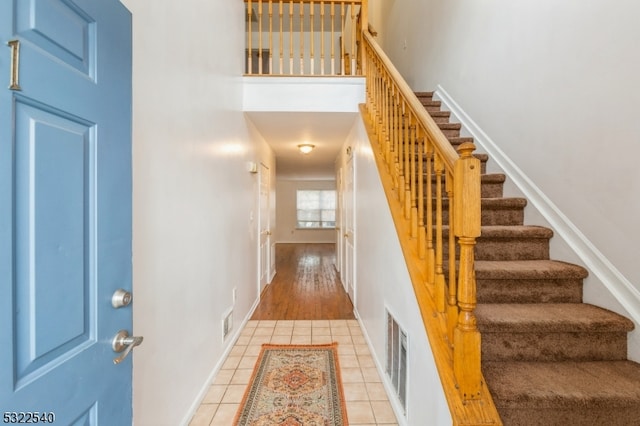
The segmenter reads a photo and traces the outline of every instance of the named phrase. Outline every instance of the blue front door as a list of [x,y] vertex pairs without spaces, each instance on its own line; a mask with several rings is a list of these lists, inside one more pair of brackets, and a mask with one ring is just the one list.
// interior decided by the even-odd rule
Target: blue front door
[[55,418],[55,425],[131,425],[131,356],[115,365],[112,341],[118,330],[131,331],[132,319],[131,305],[114,309],[111,296],[120,288],[131,291],[131,16],[118,0],[1,0],[0,5],[0,417],[0,423],[24,423],[37,412],[41,423]]

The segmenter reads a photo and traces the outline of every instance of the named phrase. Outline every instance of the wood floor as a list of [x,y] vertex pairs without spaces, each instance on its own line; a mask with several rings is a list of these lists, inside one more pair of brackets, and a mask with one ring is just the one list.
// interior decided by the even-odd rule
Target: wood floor
[[335,267],[335,244],[285,244],[281,243],[276,245],[276,276],[263,292],[260,302],[252,317],[253,320],[309,320],[354,319],[353,306],[347,294],[344,289]]

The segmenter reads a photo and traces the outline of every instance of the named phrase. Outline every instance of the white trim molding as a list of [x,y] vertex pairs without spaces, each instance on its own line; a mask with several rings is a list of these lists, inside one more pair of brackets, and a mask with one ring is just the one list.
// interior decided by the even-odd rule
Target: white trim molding
[[640,293],[631,283],[589,240],[508,156],[499,147],[454,100],[442,86],[438,85],[433,98],[440,100],[444,108],[450,112],[475,141],[503,171],[519,189],[529,202],[544,218],[557,235],[568,244],[589,271],[598,279],[626,311],[636,324],[640,324]]

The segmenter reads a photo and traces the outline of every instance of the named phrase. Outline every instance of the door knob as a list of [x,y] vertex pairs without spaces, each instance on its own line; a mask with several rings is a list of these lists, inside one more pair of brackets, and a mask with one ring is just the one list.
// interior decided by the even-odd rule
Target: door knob
[[129,336],[129,333],[125,330],[120,330],[115,336],[112,341],[112,347],[114,351],[118,353],[123,352],[119,357],[113,359],[114,364],[118,364],[122,362],[136,346],[140,345],[143,341],[143,336]]

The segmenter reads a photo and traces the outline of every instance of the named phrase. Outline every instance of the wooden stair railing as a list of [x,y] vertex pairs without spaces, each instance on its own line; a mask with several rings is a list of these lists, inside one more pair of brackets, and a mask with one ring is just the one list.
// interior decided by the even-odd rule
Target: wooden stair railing
[[360,75],[356,59],[356,17],[361,13],[363,0],[244,0],[246,7],[246,75],[317,76],[335,76]]
[[[366,80],[366,105],[362,107],[383,184],[403,251],[454,424],[502,424],[482,375],[480,335],[476,325],[476,284],[474,266],[474,249],[476,238],[480,236],[481,168],[479,160],[473,156],[475,145],[466,142],[456,151],[369,32],[363,30],[359,41]],[[448,251],[445,257],[443,238],[448,233]],[[448,205],[448,214],[444,214],[443,205]],[[443,264],[446,257],[448,264],[446,269]],[[364,21],[360,26],[369,29]]]

